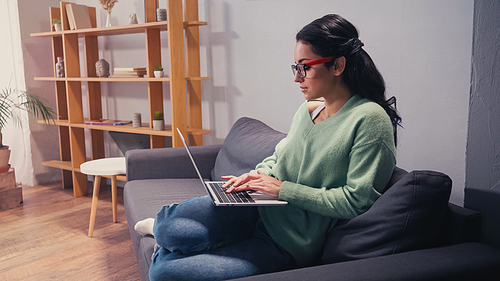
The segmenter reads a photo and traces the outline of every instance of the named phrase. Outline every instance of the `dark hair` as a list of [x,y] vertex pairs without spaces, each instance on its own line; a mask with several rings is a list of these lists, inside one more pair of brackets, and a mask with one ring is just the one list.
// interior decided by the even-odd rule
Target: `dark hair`
[[[301,41],[311,46],[311,50],[316,54],[322,57],[332,57],[336,58],[344,56],[346,59],[346,65],[342,76],[342,80],[353,94],[357,94],[374,102],[382,106],[389,116],[393,124],[394,139],[397,144],[397,127],[401,123],[401,119],[396,109],[396,99],[394,96],[386,100],[385,91],[385,83],[383,77],[377,69],[373,61],[366,51],[362,48],[364,44],[358,39],[358,32],[354,25],[339,15],[334,14],[330,14],[315,20],[303,28],[297,33],[296,38],[297,42]],[[329,68],[333,66],[335,59],[324,65]]]

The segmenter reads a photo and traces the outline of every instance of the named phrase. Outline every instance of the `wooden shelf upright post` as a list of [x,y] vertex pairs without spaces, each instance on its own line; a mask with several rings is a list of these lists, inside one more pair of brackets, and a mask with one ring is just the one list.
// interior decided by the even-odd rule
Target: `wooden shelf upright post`
[[[65,64],[65,77],[80,77],[79,47],[78,44],[78,34],[63,34],[63,49]],[[68,121],[71,123],[83,123],[83,109],[81,83],[80,81],[66,81],[66,88],[68,112]],[[69,127],[70,139],[71,163],[72,169],[79,169],[80,165],[86,161],[85,148],[85,136],[83,128]],[[87,180],[87,176],[79,172],[73,170],[72,173],[74,197],[78,197],[88,193]],[[61,18],[65,19],[66,11],[66,6],[67,2],[61,2]],[[63,30],[67,30],[67,20],[63,22]]]
[[[185,28],[186,44],[187,48],[186,53],[186,64],[187,68],[186,72],[188,77],[200,77],[201,75],[200,67],[199,26],[190,26]],[[197,80],[187,80],[188,106],[188,124],[190,129],[202,129],[202,115],[201,92],[201,81]],[[185,0],[185,21],[198,21],[198,0]],[[203,145],[203,135],[190,135],[189,140],[190,145]]]
[[160,8],[159,7],[159,1],[157,0],[145,0],[144,3],[145,3],[144,7],[145,13],[145,22],[155,22],[156,20],[156,9]]
[[172,147],[179,147],[183,145],[176,129],[178,127],[184,136],[187,136],[187,129],[186,92],[186,86],[185,79],[186,75],[185,71],[184,48],[184,38],[183,13],[182,0],[167,0],[168,42],[170,59],[170,90],[171,104],[172,126]]
[[[154,77],[154,70],[157,66],[161,66],[161,55],[160,34],[160,30],[157,28],[150,28],[146,30],[147,65],[148,73],[148,77]],[[164,112],[163,103],[163,83],[160,81],[150,81],[148,84],[149,116],[149,125],[152,130],[153,126],[153,119],[156,111],[163,113]],[[150,140],[151,148],[161,148],[165,147],[165,137],[151,135]]]
[[[161,45],[160,28],[148,28],[145,33],[146,37],[147,63],[148,77],[154,77],[154,71],[157,66],[161,66]],[[148,86],[149,114],[149,125],[152,130],[153,126],[153,119],[156,111],[164,113],[163,102],[163,83],[160,81],[149,81]],[[145,4],[146,22],[156,22],[156,10],[159,6],[157,0],[146,0]],[[150,135],[150,148],[161,148],[165,147],[165,137],[160,136]]]
[[[101,84],[99,81],[87,81],[88,116],[90,120],[97,120],[103,117],[102,113]],[[84,35],[85,68],[87,77],[97,77],[95,63],[99,60],[98,45],[98,37],[96,36]],[[100,159],[105,157],[104,144],[104,132],[101,130],[90,129],[90,145],[91,159],[93,160]],[[97,28],[96,13],[96,7],[88,7],[92,28]],[[105,185],[106,181],[102,181],[102,185]]]
[[[66,91],[66,86],[64,81],[55,81],[56,102],[57,120],[67,120],[68,118]],[[69,134],[69,127],[58,126],[58,130],[60,149],[60,160],[66,162],[71,161],[71,156]],[[54,72],[53,76],[56,77],[56,70],[55,66],[57,62],[57,58],[59,57],[63,58],[63,46],[62,37],[52,37],[53,65]],[[72,188],[72,172],[68,170],[61,170],[62,178],[62,188]],[[50,7],[49,10],[50,18],[62,20],[63,19],[60,8],[56,7]],[[51,29],[53,28],[52,21],[50,21]]]

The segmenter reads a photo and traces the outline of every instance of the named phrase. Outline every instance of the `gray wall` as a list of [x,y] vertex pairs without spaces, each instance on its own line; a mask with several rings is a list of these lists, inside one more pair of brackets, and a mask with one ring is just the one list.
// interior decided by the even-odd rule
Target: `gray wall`
[[500,211],[500,16],[500,1],[494,0],[487,1],[475,1],[474,8],[474,31],[472,65],[472,73],[466,158],[466,175],[465,206],[480,211],[483,216],[483,225],[482,238],[484,242],[491,244],[500,248],[500,226],[498,222]]
[[500,192],[500,1],[490,0],[488,1],[475,1],[474,30],[474,35],[472,65],[472,80],[470,100],[468,132],[466,159],[466,188],[492,189]]

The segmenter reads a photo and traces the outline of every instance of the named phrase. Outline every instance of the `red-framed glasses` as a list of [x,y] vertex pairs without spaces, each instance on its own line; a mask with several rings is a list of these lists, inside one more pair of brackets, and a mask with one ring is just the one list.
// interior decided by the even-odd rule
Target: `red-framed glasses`
[[294,75],[294,77],[297,72],[301,78],[305,78],[307,74],[306,71],[308,69],[313,65],[321,64],[330,62],[334,57],[324,57],[326,58],[322,58],[315,60],[310,61],[306,63],[302,63],[296,64],[291,65],[292,71]]

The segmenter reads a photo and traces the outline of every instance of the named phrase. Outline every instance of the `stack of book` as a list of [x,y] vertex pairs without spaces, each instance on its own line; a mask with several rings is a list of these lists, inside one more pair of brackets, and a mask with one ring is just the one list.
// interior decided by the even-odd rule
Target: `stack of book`
[[124,120],[105,119],[100,119],[98,120],[90,120],[85,122],[86,125],[124,125],[132,123],[132,121]]
[[75,3],[68,3],[70,4],[66,4],[66,12],[70,29],[72,30],[90,28],[92,27],[91,24],[89,13],[87,6],[83,5],[73,4]]
[[114,68],[114,72],[112,77],[142,77],[147,74],[147,72],[146,68]]

